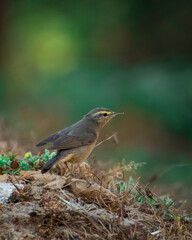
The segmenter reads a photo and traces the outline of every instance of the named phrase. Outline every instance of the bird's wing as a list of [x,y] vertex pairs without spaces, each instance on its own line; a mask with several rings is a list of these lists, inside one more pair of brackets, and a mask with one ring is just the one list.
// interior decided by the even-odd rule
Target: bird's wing
[[37,147],[42,146],[50,142],[53,142],[57,140],[55,139],[58,139],[60,135],[59,135],[58,131],[57,133],[55,133],[51,135],[36,145]]
[[53,144],[51,148],[49,148],[50,150],[53,149],[67,149],[74,148],[82,146],[91,144],[95,141],[97,137],[93,134],[88,134],[90,135],[83,136],[79,136],[63,135],[63,136],[61,135],[53,141],[52,142]]
[[[80,120],[80,121],[58,132],[54,133],[47,138],[42,141],[35,146],[42,146],[48,143],[52,143],[52,147],[48,149],[67,149],[74,148],[82,146],[91,144],[95,142],[97,138],[97,134],[92,131],[87,129],[87,122]],[[85,135],[81,134],[83,133],[86,132],[86,134]]]

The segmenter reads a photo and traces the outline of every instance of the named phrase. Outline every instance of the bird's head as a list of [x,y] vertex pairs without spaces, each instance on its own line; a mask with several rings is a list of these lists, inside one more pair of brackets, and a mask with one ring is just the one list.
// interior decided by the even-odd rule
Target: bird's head
[[85,117],[95,122],[100,128],[104,127],[104,125],[106,125],[111,119],[117,115],[121,114],[125,114],[121,112],[114,112],[108,109],[104,108],[96,108],[92,110],[85,115]]

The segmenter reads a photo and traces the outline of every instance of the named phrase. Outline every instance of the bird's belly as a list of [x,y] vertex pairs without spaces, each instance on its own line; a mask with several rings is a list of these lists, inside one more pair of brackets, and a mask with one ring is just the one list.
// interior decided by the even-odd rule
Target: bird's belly
[[90,145],[84,146],[77,148],[72,149],[63,151],[63,158],[61,153],[61,160],[59,161],[63,162],[80,163],[86,160],[92,151],[95,146],[95,143],[94,145]]

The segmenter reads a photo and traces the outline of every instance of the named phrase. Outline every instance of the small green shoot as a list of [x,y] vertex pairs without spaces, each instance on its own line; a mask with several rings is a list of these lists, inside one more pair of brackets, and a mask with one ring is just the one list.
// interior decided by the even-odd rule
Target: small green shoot
[[14,174],[19,175],[21,170],[25,171],[34,170],[40,169],[44,163],[45,163],[56,155],[56,153],[54,152],[50,153],[50,151],[46,149],[44,154],[40,155],[41,156],[36,155],[32,155],[32,153],[31,152],[27,152],[24,156],[24,158],[19,160],[15,158],[18,156],[16,155],[12,155],[14,154],[10,153],[6,156],[0,154],[0,172],[3,174]]

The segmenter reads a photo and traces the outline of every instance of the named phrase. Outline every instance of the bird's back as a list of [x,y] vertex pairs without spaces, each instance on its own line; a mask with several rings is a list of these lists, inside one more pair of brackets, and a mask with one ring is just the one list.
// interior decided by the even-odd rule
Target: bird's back
[[[73,144],[72,143],[73,140],[74,144],[73,148],[74,147],[81,145],[80,141],[86,145],[86,143],[88,144],[93,142],[97,139],[98,135],[94,128],[92,126],[93,123],[88,119],[85,118],[85,117],[76,123],[64,129],[52,134],[48,137],[36,145],[37,146],[42,146],[48,143],[52,143],[53,145],[53,147],[49,149],[62,149],[62,144],[60,143],[63,143],[63,148],[68,148],[66,144],[68,144],[70,141],[69,147],[71,148]],[[82,138],[86,139],[82,142]],[[58,148],[57,146],[58,144]]]

